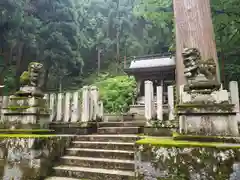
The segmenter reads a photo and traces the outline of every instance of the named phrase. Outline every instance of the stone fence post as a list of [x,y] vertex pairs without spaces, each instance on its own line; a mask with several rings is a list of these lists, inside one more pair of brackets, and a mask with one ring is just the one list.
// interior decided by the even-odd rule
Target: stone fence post
[[82,101],[82,114],[81,121],[84,122],[88,122],[90,118],[90,97],[89,88],[88,86],[84,86],[83,88]]
[[55,119],[56,113],[56,94],[52,93],[53,94],[50,94],[49,100],[50,98],[49,102],[50,116],[50,122],[51,122]]
[[63,117],[63,102],[64,94],[62,93],[58,93],[57,98],[57,112],[56,121],[62,121]]
[[94,122],[97,118],[98,107],[99,93],[98,88],[96,86],[92,86],[91,89],[90,93],[91,99],[91,103],[92,115],[92,119]]
[[167,118],[171,121],[175,119],[174,110],[174,87],[172,86],[168,86],[168,102],[169,114],[169,118]]
[[71,105],[72,93],[70,92],[66,92],[65,96],[64,107],[64,122],[66,122],[66,123],[70,121],[71,119]]
[[1,121],[4,121],[4,114],[6,111],[5,107],[6,108],[7,108],[9,101],[9,96],[3,96],[2,101],[1,114]]
[[157,89],[157,119],[161,121],[163,120],[163,90],[162,86],[158,86]]
[[235,105],[234,108],[234,112],[236,112],[237,121],[240,122],[239,116],[240,118],[240,114],[239,111],[240,113],[239,97],[239,93],[238,82],[236,81],[231,81],[229,84],[229,89],[230,93],[231,103]]
[[71,122],[77,122],[79,120],[80,116],[80,107],[79,96],[79,92],[77,91],[73,93],[73,99],[71,107],[71,111],[72,113],[71,118]]
[[153,111],[154,106],[152,105],[154,105],[153,100],[153,83],[150,81],[146,81],[144,82],[145,84],[145,88],[144,86],[145,90],[145,117],[147,121],[147,125],[149,125],[149,121],[152,120],[153,116],[154,109]]
[[102,101],[98,101],[98,110],[97,117],[102,120],[103,118],[104,113],[103,102]]

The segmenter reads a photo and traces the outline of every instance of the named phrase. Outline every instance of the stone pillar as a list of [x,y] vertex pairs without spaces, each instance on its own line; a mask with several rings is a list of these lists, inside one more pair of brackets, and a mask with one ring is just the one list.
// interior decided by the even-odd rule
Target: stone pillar
[[168,86],[168,100],[169,114],[169,118],[168,118],[170,121],[175,119],[174,112],[175,111],[174,108],[174,87],[172,86]]
[[[185,122],[183,116],[179,116],[179,120],[178,118],[179,122],[179,129],[180,133],[183,133],[185,128]],[[183,102],[183,100],[184,96],[183,98],[184,94],[184,85],[181,85],[179,88],[179,103],[182,104]]]
[[161,86],[157,86],[157,119],[161,121],[163,120],[163,87]]
[[72,95],[71,92],[66,92],[65,96],[64,107],[64,122],[69,122],[71,117],[71,99]]
[[82,114],[81,121],[84,122],[88,122],[90,118],[90,103],[89,92],[89,88],[88,86],[84,86],[83,88],[82,101]]
[[151,114],[152,120],[156,115],[156,109],[155,105],[154,92],[154,87],[152,82],[151,91],[151,105],[152,113],[151,111],[152,116]]
[[97,87],[96,86],[92,86],[91,89],[90,93],[91,95],[92,103],[91,105],[93,109],[92,110],[92,119],[94,122],[97,118],[98,106],[99,92]]
[[50,94],[49,108],[50,110],[50,122],[51,122],[55,119],[56,113],[56,94],[52,93],[54,94]]
[[79,96],[79,92],[77,91],[73,93],[73,99],[71,107],[71,113],[72,111],[71,118],[71,122],[77,122],[79,120],[80,116],[80,109]]
[[240,113],[239,98],[239,93],[238,82],[236,81],[231,81],[229,84],[229,89],[230,93],[231,103],[235,105],[234,108],[234,112],[236,112],[236,118],[239,123],[240,121]]
[[145,84],[145,88],[144,86],[145,90],[145,117],[147,121],[147,125],[149,125],[149,121],[152,120],[153,116],[153,83],[150,81],[146,81],[144,82]]
[[239,95],[238,82],[236,81],[231,81],[229,84],[229,88],[231,100],[232,104],[235,104],[234,111],[235,113],[236,111],[239,115],[239,107],[240,109],[239,102]]
[[63,115],[63,100],[64,94],[62,93],[58,93],[57,98],[57,112],[56,121],[62,121]]
[[3,96],[2,102],[1,113],[1,121],[4,121],[4,116],[5,118],[4,114],[6,111],[5,107],[6,108],[7,108],[9,100],[9,96]]
[[49,108],[49,94],[45,94],[43,98],[44,100],[45,98],[46,103],[46,107]]
[[103,119],[104,111],[103,102],[102,101],[98,101],[98,118],[102,120]]

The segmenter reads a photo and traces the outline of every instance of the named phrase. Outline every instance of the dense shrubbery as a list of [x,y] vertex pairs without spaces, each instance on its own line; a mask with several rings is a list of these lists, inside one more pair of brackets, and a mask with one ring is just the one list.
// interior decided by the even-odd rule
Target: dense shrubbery
[[99,81],[95,84],[99,89],[100,93],[100,97],[103,102],[104,106],[104,111],[109,113],[115,112],[113,113],[121,112],[125,112],[128,110],[129,106],[132,102],[132,99],[135,97],[136,93],[136,82],[134,78],[126,76],[122,75],[124,76],[108,77],[103,77],[101,81]]

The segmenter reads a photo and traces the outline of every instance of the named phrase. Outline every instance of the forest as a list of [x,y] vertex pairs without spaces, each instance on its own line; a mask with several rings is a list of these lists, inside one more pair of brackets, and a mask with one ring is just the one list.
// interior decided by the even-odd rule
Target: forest
[[[0,0],[0,84],[4,84],[4,94],[8,94],[19,88],[20,84],[19,78],[22,72],[27,69],[28,63],[34,61],[41,62],[45,66],[44,83],[44,88],[48,91],[53,91],[77,89],[96,80],[98,75],[103,73],[107,76],[123,75],[123,68],[124,56],[129,64],[133,56],[137,56],[149,54],[174,53],[175,46],[174,41],[174,29],[172,0]],[[213,20],[222,80],[227,81],[240,79],[240,61],[238,57],[240,56],[240,5],[238,0],[211,0],[212,16]]]

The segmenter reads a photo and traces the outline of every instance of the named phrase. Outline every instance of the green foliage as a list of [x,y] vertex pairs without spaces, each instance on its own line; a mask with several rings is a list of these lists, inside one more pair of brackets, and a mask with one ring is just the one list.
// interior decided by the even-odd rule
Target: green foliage
[[128,110],[129,106],[132,102],[132,99],[135,97],[136,93],[136,82],[134,78],[133,77],[123,76],[115,76],[117,77],[112,77],[108,78],[104,77],[104,78],[105,79],[95,83],[95,84],[99,89],[100,93],[100,97],[103,102],[104,108],[105,111],[110,113],[111,112],[117,113],[118,112],[125,112]]
[[[212,17],[214,26],[218,54],[221,67],[225,69],[225,75],[227,75],[229,79],[234,80],[238,80],[240,76],[240,63],[239,59],[240,51],[240,30],[239,32],[240,26],[239,19],[240,15],[239,10],[240,7],[239,0],[228,0],[230,1],[222,0],[211,0]],[[169,50],[171,51],[175,51],[175,46],[173,22],[174,18],[173,13],[173,0],[136,0],[136,5],[134,11],[137,16],[142,17],[152,22],[155,26],[160,27],[167,32],[167,36],[173,38],[170,38],[170,43],[172,40]],[[226,62],[221,62],[226,60]]]
[[[44,64],[48,80],[48,87],[56,90],[61,85],[63,89],[80,87],[82,83],[88,83],[82,79],[97,71],[98,50],[100,53],[100,71],[106,71],[112,74],[121,74],[123,66],[123,55],[127,57],[171,51],[175,51],[174,30],[172,0],[105,0],[60,0],[56,1],[50,0],[33,1],[21,0],[1,0],[0,7],[0,52],[4,52],[7,56],[3,59],[7,67],[5,71],[11,68],[11,73],[1,73],[10,76],[4,78],[5,85],[10,84],[20,76],[23,71],[27,69],[27,64],[33,59]],[[212,0],[211,3],[218,52],[222,54],[227,61],[223,65],[228,75],[232,79],[239,79],[240,75],[240,62],[238,58],[240,54],[240,41],[239,4],[238,0]]]
[[8,66],[15,66],[16,79],[20,77],[21,72],[27,69],[27,65],[31,59],[36,59],[36,61],[44,64],[48,79],[48,87],[52,89],[57,89],[61,85],[63,89],[81,86],[81,79],[86,77],[96,71],[97,65],[98,50],[100,51],[101,71],[111,68],[111,71],[121,72],[123,59],[123,56],[132,56],[163,52],[165,47],[169,46],[169,41],[166,34],[168,30],[150,23],[145,19],[134,15],[133,11],[135,4],[135,0],[131,1],[127,0],[118,0],[114,1],[110,0],[60,0],[56,1],[48,0],[35,1],[17,0],[2,0],[0,4],[0,49],[8,55],[5,61]]
[[4,85],[5,85],[3,89],[4,92],[3,93],[4,95],[8,95],[12,93],[14,89],[15,85],[15,81],[14,77],[15,77],[14,71],[15,73],[15,68],[13,67],[11,67],[5,71],[4,76],[5,76],[4,79]]

